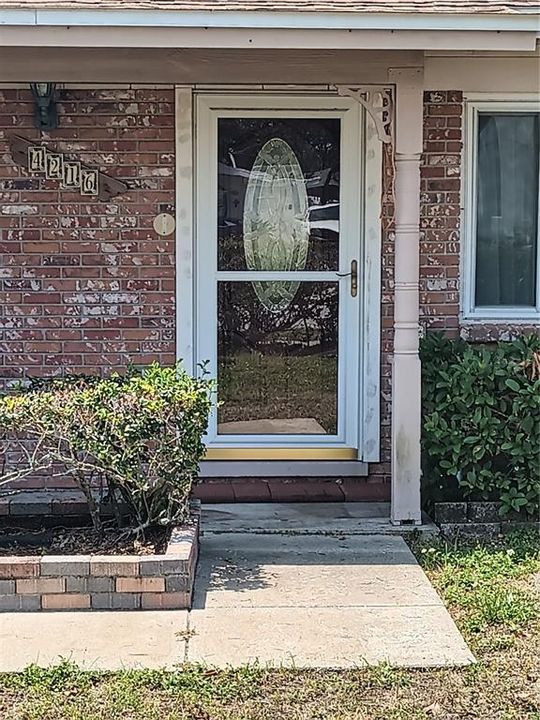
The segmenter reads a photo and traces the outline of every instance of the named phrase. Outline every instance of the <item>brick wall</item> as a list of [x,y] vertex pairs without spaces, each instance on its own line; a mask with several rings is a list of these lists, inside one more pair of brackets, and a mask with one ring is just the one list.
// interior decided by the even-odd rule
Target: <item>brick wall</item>
[[424,94],[424,155],[421,172],[421,227],[420,250],[420,309],[421,321],[426,329],[439,329],[457,335],[459,310],[460,221],[460,200],[463,100],[462,93],[457,91],[431,91]]
[[380,415],[381,419],[380,438],[380,463],[370,465],[370,478],[374,479],[387,485],[387,496],[390,497],[391,461],[391,403],[392,383],[391,379],[392,367],[394,308],[393,286],[394,288],[395,232],[393,192],[394,171],[393,156],[393,148],[386,144],[383,148],[383,187],[381,217],[382,241],[381,278],[381,381]]
[[[443,330],[457,335],[459,308],[459,251],[460,199],[463,99],[461,91],[425,92],[424,103],[424,153],[421,170],[420,302],[420,316],[423,327]],[[383,158],[383,187],[381,217],[382,239],[381,282],[381,463],[370,465],[370,479],[383,483],[389,487],[391,471],[391,402],[392,384],[391,377],[393,345],[395,232],[393,187],[394,171],[392,146],[385,144]]]
[[[424,329],[440,329],[455,335],[458,331],[459,299],[460,180],[461,169],[463,98],[461,91],[425,92],[424,103],[424,152],[421,169],[420,305],[420,318]],[[394,248],[395,236],[393,182],[394,171],[392,146],[385,145],[383,159],[383,189],[381,215],[382,231],[381,294],[381,463],[370,466],[370,476],[386,484],[390,483],[391,463],[391,375],[393,344],[394,300]]]
[[[64,90],[58,107],[61,127],[42,136],[48,146],[128,183],[129,192],[107,202],[82,197],[78,192],[60,190],[60,182],[30,175],[13,162],[7,143],[12,132],[30,139],[38,138],[33,119],[34,105],[28,89],[0,90],[0,251],[0,382],[4,388],[26,376],[49,376],[69,372],[97,374],[124,367],[129,363],[173,362],[175,357],[174,237],[161,238],[153,231],[152,222],[158,212],[174,212],[174,90],[132,89]],[[41,486],[46,479],[36,478],[33,486]]]
[[105,203],[60,189],[59,182],[31,176],[12,161],[7,140],[12,132],[31,139],[38,137],[33,127],[33,103],[28,90],[0,90],[4,109],[0,118],[0,331],[0,377],[7,384],[29,373],[35,376],[60,374],[64,370],[93,373],[126,365],[131,359],[142,364],[157,360],[166,363],[174,361],[174,240],[158,238],[151,225],[156,213],[174,210],[174,97],[172,89],[64,90],[59,108],[60,128],[43,136],[48,145],[128,183],[130,192]]
[[[27,89],[0,90],[0,356],[0,385],[8,386],[28,374],[36,376],[74,372],[97,373],[124,366],[131,361],[142,364],[156,360],[166,364],[174,361],[175,310],[174,305],[174,239],[157,237],[151,223],[158,212],[174,212],[174,89],[134,89],[64,90],[59,108],[61,128],[43,136],[50,146],[128,183],[130,192],[108,202],[97,202],[60,189],[57,182],[30,176],[13,162],[6,142],[11,132],[37,139],[33,124],[33,102]],[[463,99],[460,91],[430,91],[425,94],[425,152],[422,169],[421,208],[420,285],[421,320],[425,329],[440,329],[472,339],[505,339],[527,328],[459,324],[460,204]],[[384,484],[389,495],[390,459],[391,361],[393,337],[394,217],[392,189],[393,171],[391,148],[385,146],[382,212],[383,244],[382,268],[381,463],[372,466],[364,491],[367,497],[373,495],[375,484]],[[45,478],[35,480],[36,488],[44,484]]]

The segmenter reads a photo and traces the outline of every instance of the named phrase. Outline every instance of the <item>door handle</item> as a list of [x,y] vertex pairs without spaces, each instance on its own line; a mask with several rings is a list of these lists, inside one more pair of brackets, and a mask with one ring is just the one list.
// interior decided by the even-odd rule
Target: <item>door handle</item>
[[350,272],[346,273],[335,273],[339,277],[349,277],[349,275],[351,279],[350,286],[350,292],[352,297],[356,297],[358,292],[358,264],[357,260],[353,259],[350,266],[351,268]]

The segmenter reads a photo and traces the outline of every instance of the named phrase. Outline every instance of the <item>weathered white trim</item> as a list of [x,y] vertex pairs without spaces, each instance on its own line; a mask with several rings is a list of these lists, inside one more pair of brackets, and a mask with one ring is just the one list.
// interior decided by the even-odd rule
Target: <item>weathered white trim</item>
[[[217,310],[213,284],[217,275],[224,280],[239,279],[250,280],[249,272],[235,273],[216,270],[215,222],[217,196],[215,192],[215,148],[218,117],[258,117],[262,116],[305,117],[306,113],[318,117],[341,118],[343,123],[341,170],[343,180],[342,195],[343,208],[340,222],[341,236],[343,244],[339,272],[348,273],[352,259],[360,258],[362,239],[359,232],[362,214],[361,186],[361,107],[353,100],[333,95],[273,95],[266,93],[248,94],[229,93],[225,94],[202,94],[198,96],[196,109],[197,163],[196,181],[197,197],[203,199],[203,206],[197,201],[197,252],[205,256],[204,270],[197,267],[196,356],[209,361],[210,372],[216,372],[215,345],[207,330],[215,321]],[[339,411],[338,434],[334,436],[321,435],[287,436],[265,435],[217,435],[217,419],[214,412],[211,416],[207,441],[212,448],[243,447],[256,446],[298,448],[361,448],[362,444],[359,401],[360,397],[358,365],[361,351],[359,344],[361,297],[340,303],[339,318],[340,351],[339,356]],[[317,272],[301,271],[286,274],[297,280],[338,280],[337,272]],[[258,273],[256,278],[271,279],[284,278],[282,273]],[[345,290],[347,278],[341,278],[342,297],[349,299]]]
[[503,31],[508,30],[538,32],[539,8],[531,8],[530,12],[506,14],[420,13],[393,13],[315,12],[221,11],[129,10],[63,9],[35,9],[0,10],[0,25],[75,26],[159,27],[246,28],[294,29],[303,28],[363,29],[414,30]]
[[381,221],[382,183],[382,143],[379,137],[376,125],[371,115],[365,111],[364,116],[364,146],[362,151],[364,171],[363,193],[364,205],[363,230],[363,255],[364,281],[363,314],[361,326],[363,350],[361,367],[362,379],[361,417],[362,437],[361,458],[366,462],[380,462],[380,416],[381,334],[380,330],[381,314]]
[[[306,463],[283,463],[283,474],[293,472],[300,476],[307,470],[316,475],[334,474],[363,475],[367,462],[378,462],[380,451],[380,284],[381,238],[380,214],[382,186],[382,146],[373,120],[367,113],[363,113],[363,130],[360,134],[361,143],[349,161],[357,159],[358,169],[362,176],[360,184],[361,196],[354,200],[359,209],[356,225],[360,230],[358,241],[359,264],[363,271],[360,313],[354,322],[358,323],[362,332],[358,381],[359,391],[349,386],[348,394],[360,393],[358,420],[355,424],[361,461],[349,463],[345,461],[321,461]],[[196,361],[194,350],[195,257],[197,250],[195,246],[196,224],[194,214],[194,185],[201,179],[195,177],[193,156],[195,135],[201,135],[203,129],[195,118],[194,95],[191,87],[177,87],[176,94],[177,138],[177,356],[183,358],[189,371],[194,373]],[[330,96],[325,100],[302,93],[302,88],[286,88],[296,97],[301,92],[306,106],[324,112],[324,108],[345,107],[350,101]],[[274,94],[271,108],[291,108],[291,99],[282,95],[277,98]],[[230,102],[230,96],[224,96],[222,86],[218,97],[204,93],[209,102]],[[318,279],[322,276],[336,277],[333,273],[316,273]],[[204,464],[215,469],[218,461]],[[249,462],[249,471],[253,472],[254,462]],[[347,352],[358,352],[353,345]],[[247,96],[245,102],[249,105],[253,101]],[[248,465],[240,463],[243,469],[244,474]],[[277,463],[270,474],[277,473]]]
[[496,94],[501,93],[524,94],[537,92],[539,87],[539,68],[540,58],[536,52],[521,53],[517,52],[512,54],[506,53],[470,52],[464,51],[425,57],[425,89],[434,91],[451,90],[459,90],[476,95],[479,90]]
[[[485,102],[492,103],[529,103],[534,104],[535,111],[540,111],[540,89],[536,92],[483,92],[464,92],[464,102],[475,103]],[[537,66],[538,74],[540,79],[540,66]],[[503,107],[508,109],[508,104]]]
[[423,69],[390,69],[390,76],[396,82],[395,114],[395,198],[394,345],[392,376],[392,480],[391,519],[394,524],[421,524],[421,501],[420,494],[421,460],[420,446],[421,430],[421,371],[419,355],[419,273],[420,201],[420,164],[423,148]]
[[[292,92],[295,84],[319,86],[325,83],[382,85],[388,82],[387,67],[398,63],[400,67],[422,65],[423,55],[421,51],[384,51],[324,50],[318,49],[304,51],[258,50],[255,57],[251,50],[186,49],[172,50],[165,48],[144,49],[138,48],[79,48],[76,52],[72,48],[0,47],[0,82],[34,82],[41,79],[58,82],[89,82],[133,84],[135,80],[146,84],[208,84],[231,87],[245,92],[250,86],[264,84],[264,89],[270,88],[275,92]],[[35,76],[38,67],[40,78]]]
[[336,88],[339,95],[353,98],[366,110],[375,126],[379,140],[383,143],[391,143],[392,138],[391,134],[392,124],[392,93],[390,88],[386,87],[377,88],[375,87],[349,86],[337,85]]
[[537,327],[540,322],[540,315],[534,313],[529,317],[500,317],[496,318],[490,317],[484,317],[476,316],[468,318],[460,318],[460,327],[485,326],[486,324],[493,325],[501,324],[504,330],[510,324],[513,326],[524,326],[526,329],[532,326]]
[[536,44],[536,33],[517,31],[506,32],[494,31],[425,30],[353,29],[340,29],[319,27],[270,29],[266,28],[194,27],[190,25],[175,27],[151,26],[121,26],[107,23],[92,25],[74,25],[65,23],[51,25],[39,25],[8,26],[0,24],[0,45],[7,47],[152,48],[192,48],[307,49],[419,50],[465,50],[534,51]]
[[[313,95],[319,96],[331,92],[333,95],[335,91],[335,86],[327,83],[319,84],[310,84],[292,83],[288,85],[284,85],[281,83],[227,83],[227,92],[236,92],[241,94],[251,91],[264,92],[276,95],[285,96],[289,95],[298,96],[299,94],[308,96]],[[194,87],[197,92],[207,95],[223,95],[224,87],[222,83],[197,83]]]
[[462,177],[463,230],[461,241],[460,275],[462,284],[460,298],[461,318],[463,322],[479,322],[504,323],[513,322],[529,324],[540,321],[540,236],[537,245],[537,278],[536,307],[475,307],[476,243],[476,212],[477,120],[479,111],[540,112],[540,94],[529,94],[524,97],[515,93],[507,94],[470,93],[466,97],[464,124],[463,172]]
[[193,187],[194,181],[193,154],[193,92],[191,87],[177,86],[175,96],[176,142],[176,312],[176,346],[177,358],[182,360],[187,371],[193,374],[195,370],[193,314],[194,298],[194,251]]
[[218,477],[331,477],[366,477],[370,473],[366,462],[352,461],[203,461],[200,465],[200,476],[205,478]]
[[499,58],[503,59],[508,58],[529,58],[532,56],[540,57],[540,47],[537,46],[536,50],[532,52],[514,53],[502,53],[495,51],[479,51],[475,50],[467,51],[452,51],[448,50],[436,51],[426,51],[424,55],[427,61],[431,59],[458,58],[466,58],[475,60]]

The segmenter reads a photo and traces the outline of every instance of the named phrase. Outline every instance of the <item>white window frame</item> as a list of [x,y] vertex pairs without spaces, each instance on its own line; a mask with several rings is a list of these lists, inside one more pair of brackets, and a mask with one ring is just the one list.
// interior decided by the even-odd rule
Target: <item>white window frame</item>
[[465,99],[466,107],[464,135],[462,194],[464,200],[463,219],[461,276],[462,280],[461,305],[462,320],[467,322],[507,322],[529,324],[540,321],[540,197],[539,206],[537,253],[536,306],[486,306],[476,307],[475,302],[476,250],[476,232],[477,210],[476,193],[478,130],[478,117],[481,112],[506,112],[510,113],[531,112],[540,112],[540,98],[538,94],[522,96],[513,93],[506,95],[495,94],[487,96],[482,94],[468,95]]

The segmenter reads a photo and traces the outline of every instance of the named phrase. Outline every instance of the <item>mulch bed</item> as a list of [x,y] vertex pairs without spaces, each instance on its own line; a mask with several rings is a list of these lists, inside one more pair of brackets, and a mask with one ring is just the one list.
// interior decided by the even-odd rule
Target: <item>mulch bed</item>
[[91,527],[56,527],[36,530],[20,529],[0,529],[0,556],[61,555],[148,555],[165,553],[171,530],[160,528],[147,530],[143,540],[130,536],[125,529],[106,529],[99,535]]

